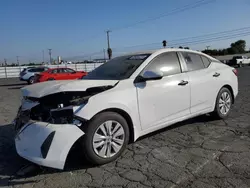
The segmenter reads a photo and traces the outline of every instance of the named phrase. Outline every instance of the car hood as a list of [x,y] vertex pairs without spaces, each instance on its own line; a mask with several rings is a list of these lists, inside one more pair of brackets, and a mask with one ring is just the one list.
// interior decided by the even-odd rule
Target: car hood
[[56,93],[71,91],[84,91],[89,88],[95,87],[108,86],[113,86],[119,81],[117,80],[69,80],[65,81],[50,81],[39,83],[24,87],[21,89],[23,97],[24,96],[39,98],[48,95]]

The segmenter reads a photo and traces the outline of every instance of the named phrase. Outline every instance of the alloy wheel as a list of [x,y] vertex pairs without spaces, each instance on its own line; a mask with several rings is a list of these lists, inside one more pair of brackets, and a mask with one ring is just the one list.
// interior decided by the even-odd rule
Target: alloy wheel
[[231,107],[231,98],[229,93],[227,92],[223,92],[221,95],[220,99],[219,100],[219,107],[221,114],[226,115],[229,111]]
[[121,149],[124,143],[125,135],[124,129],[122,125],[118,122],[117,121],[109,120],[100,125],[96,130],[94,134],[92,143],[95,153],[100,157],[104,158],[108,158],[112,157],[118,153]]

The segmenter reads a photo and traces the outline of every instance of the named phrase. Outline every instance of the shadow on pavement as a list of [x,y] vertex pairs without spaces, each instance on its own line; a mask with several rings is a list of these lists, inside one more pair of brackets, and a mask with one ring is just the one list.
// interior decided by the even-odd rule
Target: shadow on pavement
[[25,86],[21,86],[23,87],[15,87],[7,88],[10,90],[20,89]]
[[24,86],[28,84],[24,83],[16,83],[14,84],[4,84],[0,85],[0,87],[6,87],[11,86],[9,87],[14,86]]
[[[29,181],[23,181],[23,178],[35,177],[35,176],[43,174],[48,174],[59,173],[63,172],[72,171],[94,167],[93,165],[87,163],[87,161],[83,155],[81,151],[80,144],[76,143],[71,150],[68,157],[65,165],[65,169],[63,171],[44,167],[41,167],[31,163],[30,162],[19,157],[15,150],[14,139],[15,134],[12,125],[0,125],[0,187],[5,182],[9,186],[22,184],[29,183],[33,183]],[[146,137],[150,137],[162,132],[178,128],[178,127],[193,123],[204,122],[212,121],[213,120],[210,116],[205,115],[188,120],[171,126],[149,134],[139,139],[140,140]],[[11,179],[15,179],[15,181],[10,181]],[[2,177],[8,177],[6,178],[1,178]]]

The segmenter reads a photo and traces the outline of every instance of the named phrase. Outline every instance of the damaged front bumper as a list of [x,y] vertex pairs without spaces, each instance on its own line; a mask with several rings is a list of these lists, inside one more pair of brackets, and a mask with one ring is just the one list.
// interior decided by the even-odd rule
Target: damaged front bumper
[[66,159],[69,152],[74,143],[82,136],[85,134],[80,128],[73,124],[53,124],[44,122],[32,121],[28,121],[17,133],[15,139],[15,144],[17,153],[22,157],[30,161],[39,165],[60,169],[63,169],[65,164]]

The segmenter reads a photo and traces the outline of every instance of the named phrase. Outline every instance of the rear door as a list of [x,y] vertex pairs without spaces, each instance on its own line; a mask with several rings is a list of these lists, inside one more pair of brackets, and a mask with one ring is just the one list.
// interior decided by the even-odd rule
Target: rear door
[[65,70],[68,74],[68,79],[76,79],[80,77],[78,73],[72,69],[66,68]]
[[52,73],[51,77],[56,80],[63,80],[63,70],[60,68],[56,69],[54,69],[50,72]]
[[187,69],[187,76],[188,74],[191,90],[191,109],[190,107],[191,114],[197,113],[201,112],[206,111],[212,108],[215,100],[216,99],[217,87],[218,83],[217,80],[220,75],[220,73],[215,71],[215,69],[209,64],[211,64],[210,60],[206,57],[202,55],[190,52],[182,52],[183,60],[185,61]]
[[69,74],[70,73],[68,73],[66,68],[61,68],[59,69],[60,71],[59,77],[61,77],[58,79],[62,80],[66,80],[70,79]]

